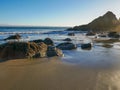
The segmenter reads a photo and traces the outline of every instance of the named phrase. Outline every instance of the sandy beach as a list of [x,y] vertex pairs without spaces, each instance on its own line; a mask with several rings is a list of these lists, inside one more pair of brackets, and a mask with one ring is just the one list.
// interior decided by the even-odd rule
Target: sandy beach
[[85,67],[78,65],[73,65],[65,63],[63,63],[61,59],[57,57],[53,57],[55,58],[45,58],[33,60],[12,60],[0,63],[0,90],[120,90],[119,84],[120,82],[120,73],[119,69],[113,68],[116,66],[112,66],[106,69],[102,68],[101,69],[95,68]]

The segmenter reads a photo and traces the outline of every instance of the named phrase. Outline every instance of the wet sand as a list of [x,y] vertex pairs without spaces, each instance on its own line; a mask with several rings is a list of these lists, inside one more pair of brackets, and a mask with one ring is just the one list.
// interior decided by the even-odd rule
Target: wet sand
[[63,63],[61,59],[56,57],[48,59],[47,58],[32,60],[12,60],[0,63],[0,90],[120,90],[120,73],[119,69],[114,68],[114,66],[111,67],[106,69],[102,68],[102,69],[86,67],[84,67],[80,65],[75,65]]

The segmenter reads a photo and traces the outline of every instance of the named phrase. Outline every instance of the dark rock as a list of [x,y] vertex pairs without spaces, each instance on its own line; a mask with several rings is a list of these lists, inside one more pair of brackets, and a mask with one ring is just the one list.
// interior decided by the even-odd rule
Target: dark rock
[[39,57],[46,57],[47,45],[43,43],[40,43],[39,45],[33,42],[29,43],[31,42],[10,42],[12,43],[8,43],[0,45],[0,59],[4,60],[15,59],[19,59],[28,58],[26,57],[31,58],[32,58],[37,56],[37,58],[39,53]]
[[21,39],[21,36],[18,34],[10,36],[7,38],[3,40],[6,40],[17,39],[17,40]]
[[31,42],[38,43],[45,42],[41,39],[36,40],[30,41]]
[[63,43],[62,43],[57,46],[57,48],[64,50],[72,50],[77,48],[75,44],[67,42]]
[[67,38],[62,41],[73,41],[69,38]]
[[103,34],[102,36],[102,34],[97,36],[102,37],[103,37],[103,38],[108,36]]
[[75,33],[68,33],[68,36],[75,36]]
[[110,38],[120,38],[120,35],[116,32],[109,32],[108,35]]
[[81,49],[91,49],[92,48],[92,44],[90,43],[86,44],[82,44],[81,46]]
[[54,46],[54,42],[49,38],[46,38],[44,41],[45,44],[52,46]]
[[49,57],[58,56],[63,56],[63,54],[61,50],[53,46],[48,46],[47,53],[48,58]]
[[97,35],[93,32],[89,32],[85,35],[88,36],[92,36]]

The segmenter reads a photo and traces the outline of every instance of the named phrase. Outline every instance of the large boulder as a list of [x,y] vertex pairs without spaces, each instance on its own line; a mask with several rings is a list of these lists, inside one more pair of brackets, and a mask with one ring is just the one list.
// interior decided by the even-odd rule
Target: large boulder
[[54,46],[54,42],[51,40],[53,39],[47,38],[44,40],[44,43],[47,45]]
[[48,46],[47,53],[48,58],[49,57],[58,56],[63,56],[63,54],[61,50],[53,46]]
[[58,45],[57,44],[57,48],[64,50],[72,50],[77,48],[75,44],[68,42],[64,42],[66,43],[62,43]]
[[17,39],[17,40],[21,39],[21,36],[18,34],[10,36],[7,38],[3,40],[6,40]]
[[0,45],[0,59],[2,60],[17,59],[27,58],[38,57],[38,56],[41,57],[46,57],[47,45],[43,43],[40,43],[39,45],[33,42],[29,43],[31,42],[10,42],[12,43],[8,43]]

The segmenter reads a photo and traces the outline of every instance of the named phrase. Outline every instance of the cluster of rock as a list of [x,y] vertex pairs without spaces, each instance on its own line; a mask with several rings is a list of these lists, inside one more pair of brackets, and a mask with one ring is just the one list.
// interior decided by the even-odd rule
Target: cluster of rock
[[4,60],[15,59],[32,58],[36,58],[47,57],[59,56],[63,56],[63,55],[62,51],[54,46],[53,41],[49,38],[44,39],[46,40],[36,40],[28,42],[10,42],[0,45],[0,60]]
[[75,30],[88,31],[93,30],[91,31],[97,32],[112,31],[120,31],[120,20],[118,20],[115,14],[114,14],[110,11],[107,12],[107,13],[102,16],[99,17],[95,19],[91,22],[85,25],[76,26],[72,28],[67,29],[70,30]]
[[[66,38],[64,41],[66,42],[60,44],[56,46],[55,46],[53,41],[49,38],[47,38],[43,40],[41,39],[35,40],[27,42],[8,42],[4,44],[1,44],[0,47],[0,60],[18,59],[29,58],[37,58],[48,57],[59,56],[63,56],[63,54],[62,50],[70,50],[75,49],[77,48],[75,44],[71,43],[72,40],[70,38]],[[18,40],[21,39],[21,36],[18,34],[11,36],[3,40],[7,40],[16,39]]]
[[[0,47],[0,60],[18,59],[29,58],[37,58],[48,57],[59,56],[63,56],[63,54],[62,50],[73,50],[77,48],[78,47],[74,44],[73,44],[71,39],[69,38],[67,38],[63,40],[64,42],[65,43],[61,43],[56,46],[55,46],[53,41],[49,38],[43,39],[45,40],[40,39],[27,42],[20,42],[19,39],[21,39],[21,36],[17,34],[12,36],[11,36],[5,39],[5,40],[18,39],[17,43],[15,40],[15,42],[11,41],[13,42],[8,42],[4,44],[1,44]],[[84,48],[89,48],[93,47],[89,44],[86,44],[81,46],[82,50],[83,48],[86,49]]]

